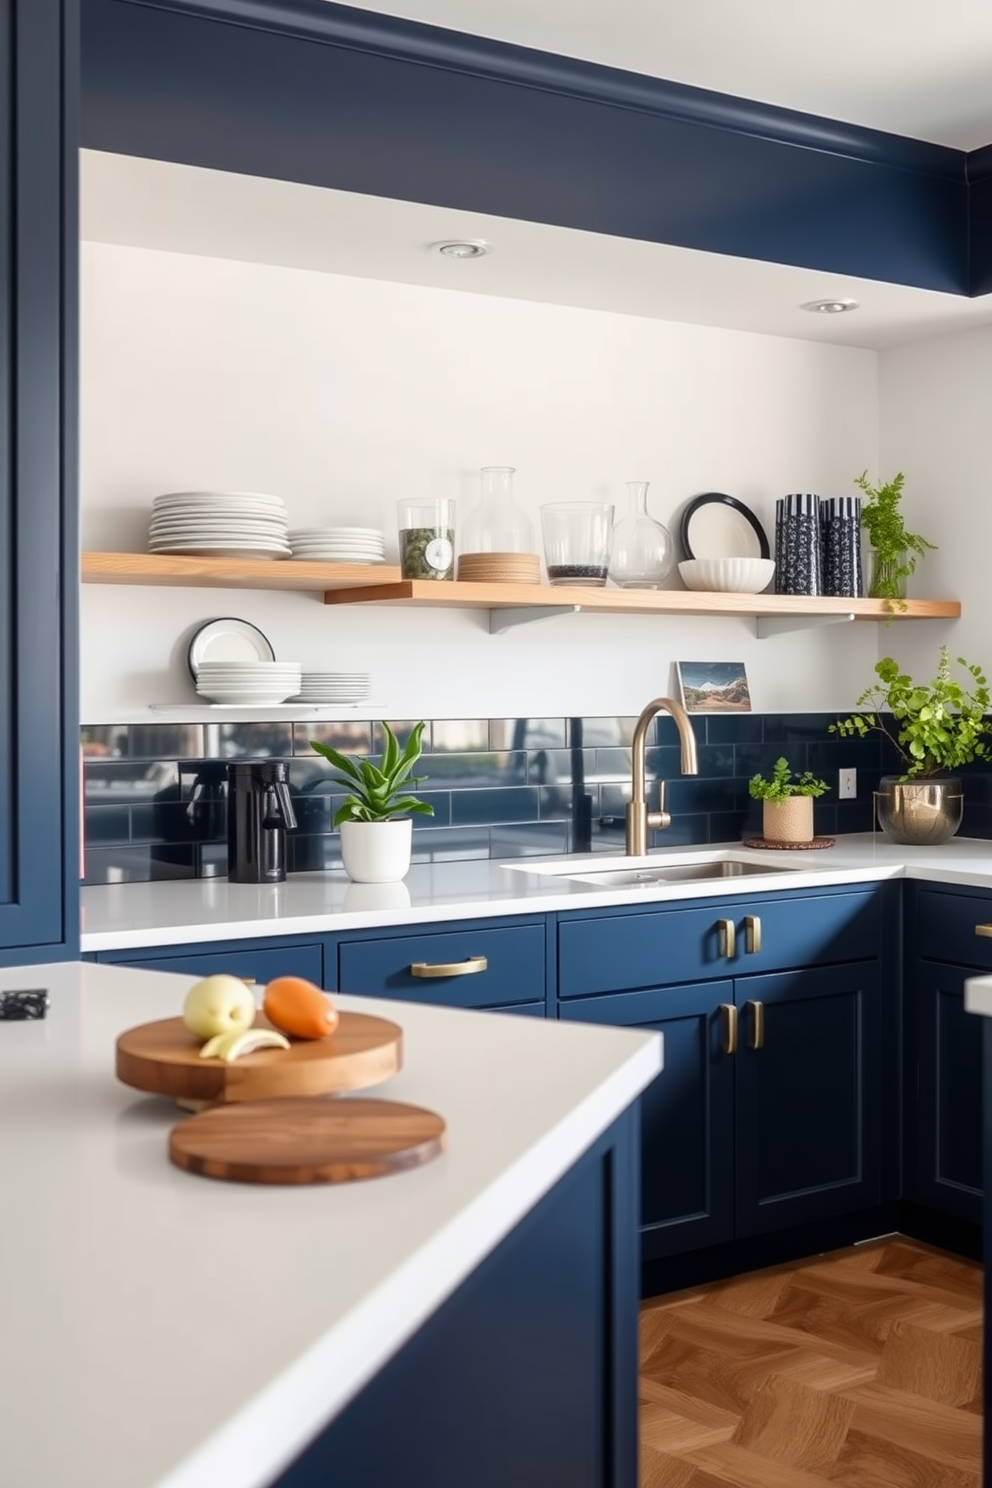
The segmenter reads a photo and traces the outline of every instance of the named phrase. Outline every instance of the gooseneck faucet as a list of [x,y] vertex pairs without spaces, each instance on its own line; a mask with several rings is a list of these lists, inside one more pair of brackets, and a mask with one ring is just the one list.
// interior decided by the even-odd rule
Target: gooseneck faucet
[[689,718],[682,705],[674,699],[663,697],[654,700],[645,707],[637,720],[632,741],[632,797],[626,808],[626,855],[643,856],[647,854],[647,834],[649,828],[662,829],[670,826],[671,818],[665,807],[665,781],[659,781],[659,809],[654,812],[648,810],[645,760],[647,731],[654,718],[661,712],[669,713],[677,726],[681,744],[681,769],[683,774],[698,774],[696,739]]

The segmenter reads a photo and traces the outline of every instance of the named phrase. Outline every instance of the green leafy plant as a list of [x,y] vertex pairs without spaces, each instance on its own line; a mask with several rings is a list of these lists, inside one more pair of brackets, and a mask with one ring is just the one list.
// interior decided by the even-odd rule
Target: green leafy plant
[[936,546],[921,536],[907,531],[900,508],[905,477],[901,471],[890,481],[877,486],[869,484],[866,469],[854,482],[867,498],[862,507],[861,520],[875,554],[871,591],[871,597],[888,599],[905,608],[900,592],[903,580],[914,573],[918,557],[923,557]]
[[[854,714],[829,727],[842,737],[864,737],[874,730],[883,733],[898,751],[906,767],[902,779],[927,777],[957,768],[977,758],[989,758],[992,752],[988,743],[992,728],[984,717],[990,706],[990,691],[982,668],[959,657],[956,662],[970,675],[964,686],[952,677],[948,646],[941,646],[937,675],[929,684],[915,684],[891,657],[882,658],[874,667],[880,681],[870,685],[856,701],[856,706],[872,705],[874,712]],[[892,715],[898,726],[894,734],[881,715],[883,710]]]
[[807,770],[794,781],[787,759],[780,757],[776,760],[771,778],[766,780],[759,772],[749,780],[749,793],[752,798],[775,802],[780,802],[795,796],[805,796],[818,797],[826,793],[831,787]]
[[365,758],[348,756],[315,740],[310,740],[311,748],[335,766],[340,773],[332,778],[333,783],[343,786],[349,793],[334,817],[335,826],[347,821],[384,822],[408,812],[433,816],[433,808],[408,792],[428,776],[410,773],[422,753],[421,742],[425,723],[422,719],[415,725],[403,749],[387,723],[382,724],[386,739],[380,766],[375,765]]

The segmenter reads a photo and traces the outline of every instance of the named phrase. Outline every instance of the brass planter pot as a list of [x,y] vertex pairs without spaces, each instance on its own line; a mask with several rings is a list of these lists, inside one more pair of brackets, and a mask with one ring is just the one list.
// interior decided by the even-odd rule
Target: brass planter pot
[[963,814],[963,787],[960,777],[947,777],[902,781],[895,777],[883,777],[875,797],[879,826],[886,837],[895,842],[906,845],[936,845],[950,840],[960,828]]

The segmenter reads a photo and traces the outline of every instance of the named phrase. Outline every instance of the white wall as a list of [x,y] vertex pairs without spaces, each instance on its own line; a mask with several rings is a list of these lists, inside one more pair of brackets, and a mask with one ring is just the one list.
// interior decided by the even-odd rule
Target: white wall
[[[397,497],[427,493],[455,496],[464,515],[477,498],[477,470],[486,463],[516,466],[519,496],[536,517],[541,501],[610,497],[622,514],[626,479],[649,479],[651,513],[674,527],[677,509],[696,492],[721,489],[749,503],[773,537],[775,498],[791,489],[850,494],[852,476],[877,464],[877,353],[571,308],[85,242],[82,255],[82,487],[84,548],[143,550],[150,500],[159,491],[211,487],[278,492],[288,504],[292,526],[334,520],[381,524],[393,541]],[[133,720],[149,702],[182,702],[193,696],[183,670],[184,639],[197,622],[236,613],[262,627],[282,657],[373,672],[375,700],[388,716],[492,716],[636,713],[651,696],[669,689],[674,659],[745,659],[756,711],[847,709],[879,654],[876,625],[841,626],[758,642],[751,622],[578,615],[489,637],[482,612],[323,607],[315,597],[242,591],[86,587],[82,607],[82,718],[86,722]]]
[[959,621],[910,624],[881,631],[882,654],[894,654],[920,682],[934,676],[940,643],[947,641],[953,654],[981,663],[992,677],[992,443],[989,436],[989,405],[992,392],[992,327],[882,352],[880,366],[880,469],[885,479],[901,469],[906,477],[903,507],[908,528],[938,544],[938,551],[927,555],[909,582],[909,593],[962,599],[962,616]]

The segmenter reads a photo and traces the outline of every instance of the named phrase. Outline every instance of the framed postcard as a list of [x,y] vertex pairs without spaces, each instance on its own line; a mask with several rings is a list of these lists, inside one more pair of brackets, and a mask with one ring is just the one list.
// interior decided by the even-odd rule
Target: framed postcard
[[744,662],[675,662],[683,706],[688,713],[708,713],[751,712],[751,703]]

